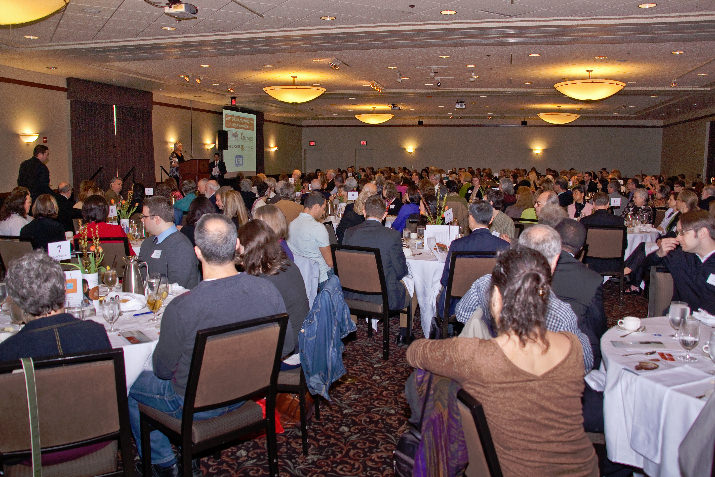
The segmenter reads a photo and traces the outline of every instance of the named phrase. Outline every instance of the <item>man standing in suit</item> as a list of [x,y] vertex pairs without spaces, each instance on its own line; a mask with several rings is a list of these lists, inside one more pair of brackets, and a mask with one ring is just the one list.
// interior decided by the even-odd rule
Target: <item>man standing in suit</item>
[[213,156],[213,160],[209,163],[209,170],[211,174],[209,179],[216,180],[219,184],[223,184],[225,174],[227,173],[225,162],[221,158],[220,153],[216,152]]
[[[478,200],[469,205],[469,226],[472,231],[469,235],[453,241],[450,246],[449,251],[446,258],[442,276],[440,282],[442,288],[437,300],[437,312],[439,316],[444,316],[444,305],[450,269],[451,256],[453,252],[461,251],[474,252],[476,257],[481,252],[495,252],[509,247],[509,243],[506,241],[493,235],[489,230],[489,226],[492,221],[493,209],[489,202]],[[453,314],[459,301],[457,300],[451,300],[449,314]]]
[[[350,228],[344,234],[343,245],[359,246],[379,249],[387,289],[389,310],[397,310],[404,308],[410,298],[401,280],[408,272],[406,260],[402,247],[401,236],[396,230],[383,226],[382,222],[387,215],[385,202],[377,193],[367,198],[364,207],[365,222]],[[397,344],[409,344],[411,337],[407,328],[406,319],[400,316],[400,333]],[[382,297],[375,295],[363,295],[349,292],[345,292],[345,299],[357,299],[374,302],[381,303]]]
[[564,208],[568,206],[573,203],[573,196],[568,186],[568,182],[562,177],[558,177],[554,182],[554,191],[558,195],[559,201],[559,205]]
[[17,183],[18,186],[26,187],[30,192],[33,202],[40,194],[53,194],[50,185],[50,175],[48,167],[46,165],[49,159],[49,150],[47,146],[41,144],[36,146],[33,151],[33,157],[22,162],[19,168]]

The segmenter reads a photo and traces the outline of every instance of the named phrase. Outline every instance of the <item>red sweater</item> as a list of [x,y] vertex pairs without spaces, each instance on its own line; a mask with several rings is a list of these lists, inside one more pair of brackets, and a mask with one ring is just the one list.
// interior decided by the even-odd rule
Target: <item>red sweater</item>
[[[100,239],[107,237],[125,237],[126,235],[121,226],[103,222],[97,223],[93,222],[88,224],[87,225],[88,239],[92,238],[93,230],[96,229]],[[130,256],[136,255],[130,243],[129,246]],[[79,238],[79,234],[75,234],[74,239]]]

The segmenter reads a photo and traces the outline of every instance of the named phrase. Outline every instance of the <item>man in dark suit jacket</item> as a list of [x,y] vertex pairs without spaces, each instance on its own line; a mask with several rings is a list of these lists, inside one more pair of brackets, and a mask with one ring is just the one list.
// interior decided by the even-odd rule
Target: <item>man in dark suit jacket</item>
[[[607,193],[600,192],[595,195],[593,200],[594,206],[594,210],[592,214],[581,219],[580,223],[587,227],[615,227],[624,226],[624,221],[623,217],[615,215],[609,212],[610,197]],[[605,271],[612,271],[617,264],[615,260],[585,257],[584,261],[589,267],[598,272]]]
[[[489,226],[492,220],[493,209],[489,203],[481,200],[477,200],[469,205],[469,226],[472,231],[469,235],[453,241],[450,246],[449,251],[446,258],[442,276],[440,282],[442,288],[437,300],[437,312],[439,316],[444,316],[444,306],[447,286],[449,277],[451,256],[453,252],[462,251],[471,252],[475,252],[475,256],[479,256],[478,252],[493,252],[508,248],[510,244],[506,241],[493,235],[489,230]],[[449,314],[453,314],[459,301],[460,300],[451,300]]]
[[[343,245],[359,246],[379,249],[387,288],[388,300],[388,305],[391,310],[403,309],[410,297],[400,279],[408,274],[408,270],[405,256],[402,247],[401,235],[397,231],[381,225],[387,214],[385,202],[379,194],[371,195],[365,202],[364,209],[365,222],[347,229],[343,241]],[[375,302],[381,302],[381,297],[376,295],[371,296],[345,292],[344,295],[346,299],[357,299]],[[403,318],[401,317],[400,328],[401,344],[409,340],[408,335],[407,324],[402,322]]]
[[224,177],[227,172],[225,162],[221,158],[220,153],[216,152],[213,157],[213,160],[209,164],[210,179],[215,180],[222,186],[224,182]]
[[53,194],[58,206],[58,215],[56,220],[61,223],[66,231],[74,231],[72,220],[74,218],[81,218],[81,211],[73,208],[75,202],[72,198],[72,186],[67,182],[61,182],[58,186],[58,192]]
[[558,177],[554,182],[554,190],[557,194],[559,199],[559,205],[562,207],[566,207],[573,203],[573,196],[568,186],[568,182],[562,177]]
[[40,194],[52,194],[50,187],[50,175],[48,167],[46,165],[49,159],[49,150],[47,146],[41,144],[36,146],[33,151],[33,157],[21,163],[19,170],[17,182],[18,186],[26,187],[30,192],[33,202]]

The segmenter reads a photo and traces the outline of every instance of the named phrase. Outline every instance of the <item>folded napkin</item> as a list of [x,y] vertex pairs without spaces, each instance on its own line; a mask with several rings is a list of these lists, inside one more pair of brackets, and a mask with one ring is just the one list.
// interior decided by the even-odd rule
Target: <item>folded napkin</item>
[[177,283],[173,283],[171,284],[170,285],[170,295],[177,296],[178,296],[188,291],[190,291]]
[[584,378],[588,386],[595,391],[600,392],[604,392],[606,385],[606,374],[604,371],[597,369],[592,369]]
[[412,296],[413,298],[415,291],[415,287],[414,280],[411,276],[407,275],[401,279],[401,280],[408,292],[411,298]]
[[[634,398],[635,404],[630,442],[631,448],[651,461],[661,463],[661,444],[663,440],[663,426],[666,401],[670,400],[672,388],[708,378],[709,380],[710,375],[698,369],[686,365],[661,371],[655,371],[645,375],[641,375],[635,382],[635,389]],[[676,403],[668,407],[669,412],[678,412],[681,407]]]
[[703,323],[711,327],[715,327],[715,316],[711,315],[706,311],[702,309],[699,309],[691,314],[694,317]]

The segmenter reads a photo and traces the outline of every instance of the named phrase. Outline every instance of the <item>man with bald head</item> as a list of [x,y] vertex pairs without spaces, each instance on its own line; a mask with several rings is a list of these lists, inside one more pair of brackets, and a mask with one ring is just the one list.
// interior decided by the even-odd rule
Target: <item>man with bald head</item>
[[58,191],[52,194],[56,201],[58,206],[58,215],[56,220],[61,223],[66,231],[74,231],[72,219],[81,217],[81,212],[77,209],[73,209],[75,202],[73,198],[72,199],[73,191],[72,187],[68,182],[64,181],[58,185]]
[[205,190],[205,195],[214,206],[216,211],[219,211],[218,207],[216,204],[216,193],[220,187],[219,183],[215,180],[210,180],[206,183]]

